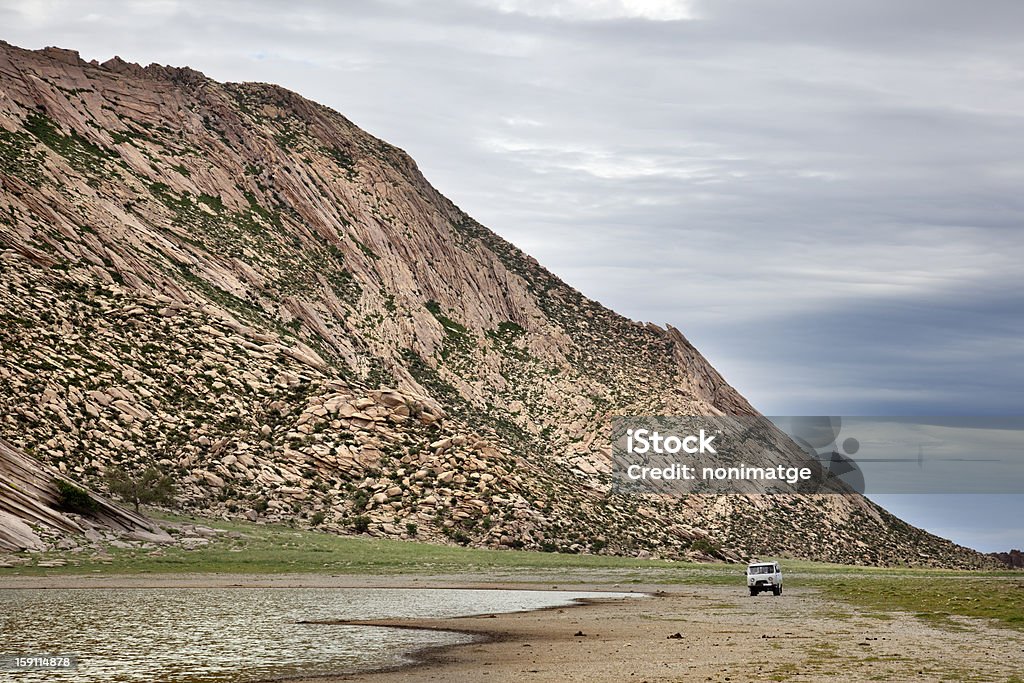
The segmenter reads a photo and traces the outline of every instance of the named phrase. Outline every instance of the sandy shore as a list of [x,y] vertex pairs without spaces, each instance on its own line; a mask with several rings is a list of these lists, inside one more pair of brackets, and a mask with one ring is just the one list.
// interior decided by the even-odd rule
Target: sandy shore
[[[476,643],[417,652],[407,667],[381,672],[335,676],[310,675],[303,683],[403,681],[585,681],[597,683],[631,681],[825,681],[840,676],[847,681],[878,680],[949,680],[1008,681],[1024,672],[1024,634],[964,619],[954,628],[934,626],[909,614],[864,612],[844,603],[832,601],[816,590],[790,587],[783,596],[749,597],[743,586],[618,585],[601,582],[552,584],[549,576],[520,577],[515,581],[488,581],[486,576],[297,576],[175,575],[167,576],[4,577],[0,588],[30,587],[54,590],[123,587],[233,587],[496,588],[636,592],[650,597],[598,599],[577,606],[528,612],[443,619],[389,620],[357,623],[379,626],[449,630],[474,634]],[[323,624],[325,639],[333,625]]]
[[598,600],[574,607],[481,617],[363,622],[369,625],[452,630],[476,635],[480,642],[421,652],[412,666],[390,671],[339,677],[307,679],[304,683],[336,681],[388,682],[421,681],[583,681],[599,683],[686,681],[830,681],[838,676],[847,681],[959,680],[1008,681],[1024,672],[1024,634],[962,620],[956,630],[934,627],[909,614],[869,614],[825,599],[816,591],[795,589],[778,598],[767,594],[751,599],[742,588],[649,586],[657,592],[651,598]]

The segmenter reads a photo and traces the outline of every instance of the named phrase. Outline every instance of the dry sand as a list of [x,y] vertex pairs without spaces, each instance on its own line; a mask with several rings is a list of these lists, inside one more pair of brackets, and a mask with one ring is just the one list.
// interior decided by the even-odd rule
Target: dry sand
[[909,614],[866,614],[843,604],[827,601],[817,591],[795,589],[778,598],[769,594],[751,598],[740,584],[735,588],[705,586],[669,587],[649,598],[604,600],[573,607],[504,615],[436,620],[390,620],[367,623],[409,628],[447,629],[476,634],[482,642],[421,652],[417,664],[404,669],[312,681],[469,681],[512,682],[529,681],[646,682],[681,681],[825,681],[840,677],[845,681],[967,680],[978,681],[1007,681],[1024,674],[1024,634],[962,619],[955,629],[934,627]]

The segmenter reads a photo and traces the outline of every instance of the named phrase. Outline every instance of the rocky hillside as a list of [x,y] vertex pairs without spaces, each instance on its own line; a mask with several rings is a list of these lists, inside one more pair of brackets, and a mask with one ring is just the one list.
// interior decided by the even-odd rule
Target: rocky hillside
[[[609,485],[609,419],[616,414],[754,414],[754,410],[675,329],[630,321],[584,297],[513,246],[477,223],[430,186],[406,153],[362,131],[338,113],[274,85],[217,83],[192,69],[81,60],[75,52],[53,48],[31,52],[0,43],[0,438],[84,485],[104,489],[104,473],[157,466],[176,477],[178,509],[264,521],[292,521],[340,533],[365,533],[442,542],[547,550],[728,558],[772,552],[840,562],[974,565],[982,556],[911,527],[857,496],[659,498],[612,495]],[[768,509],[774,524],[759,523]]]
[[[0,551],[25,549],[42,551],[49,547],[37,531],[44,530],[57,545],[65,535],[87,536],[97,527],[118,531],[124,534],[137,534],[139,539],[170,537],[146,520],[79,488],[69,479],[12,448],[8,443],[0,439]],[[68,494],[62,497],[62,486]],[[95,541],[102,537],[96,532]],[[74,503],[68,505],[69,496]]]
[[1024,553],[1018,549],[1014,549],[1007,552],[991,553],[990,555],[1000,563],[1005,566],[1014,569],[1024,569]]
[[[46,465],[18,451],[0,438],[0,569],[18,567],[31,563],[40,567],[56,567],[79,562],[83,558],[103,563],[112,561],[111,550],[115,548],[145,551],[152,556],[163,555],[166,548],[175,547],[191,550],[211,544],[219,535],[230,541],[240,537],[237,532],[224,532],[200,525],[162,520],[158,523],[109,502]],[[31,556],[41,551],[57,551],[64,557],[46,556],[44,560]]]

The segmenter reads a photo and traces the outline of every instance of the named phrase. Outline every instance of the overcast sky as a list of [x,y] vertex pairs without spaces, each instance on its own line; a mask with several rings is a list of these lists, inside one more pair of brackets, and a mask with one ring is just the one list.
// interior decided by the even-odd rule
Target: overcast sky
[[[0,38],[30,49],[52,44],[79,50],[83,57],[189,65],[216,79],[273,81],[333,107],[367,130],[409,151],[432,183],[478,220],[524,249],[585,294],[633,318],[676,325],[765,414],[1021,414],[1024,410],[1024,191],[1024,41],[1024,2],[929,0],[715,0],[484,0],[319,2],[299,1],[108,2],[0,0]],[[913,521],[987,550],[1024,546],[1024,529],[990,528],[994,519],[1019,518],[1020,498],[997,497],[983,506],[916,497],[888,503]]]

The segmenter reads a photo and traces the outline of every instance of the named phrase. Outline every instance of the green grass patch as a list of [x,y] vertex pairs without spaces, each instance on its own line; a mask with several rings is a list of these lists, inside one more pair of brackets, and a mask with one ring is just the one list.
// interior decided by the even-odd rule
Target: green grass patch
[[[625,571],[617,576],[624,582],[638,581],[721,582],[723,566],[608,556],[549,553],[530,551],[481,549],[355,536],[342,536],[327,532],[300,530],[285,526],[186,518],[168,515],[151,515],[169,520],[195,522],[228,532],[237,532],[238,539],[221,533],[211,545],[192,550],[171,547],[163,548],[160,555],[151,555],[153,549],[110,549],[109,559],[92,558],[82,553],[43,553],[32,556],[41,560],[60,558],[68,560],[68,566],[56,568],[28,566],[0,570],[0,576],[16,574],[62,575],[100,573],[111,574],[151,573],[250,573],[257,574],[312,573],[385,574],[418,573],[473,573],[477,572],[592,569]],[[727,575],[735,582],[738,577],[736,567],[727,567]]]
[[829,595],[871,611],[871,616],[879,618],[894,611],[911,613],[922,619],[947,628],[957,628],[958,624],[952,617],[966,617],[992,620],[1002,627],[1024,630],[1024,576],[1011,577],[964,572],[959,574],[936,574],[928,576],[878,576],[856,581],[822,579],[814,582]]
[[209,208],[217,213],[222,213],[225,207],[220,196],[213,196],[205,194],[201,194],[197,197],[197,201],[209,207]]
[[469,330],[463,325],[446,316],[442,311],[440,304],[437,301],[431,300],[425,303],[426,308],[445,329],[446,333],[450,336],[459,337],[465,337],[469,336]]
[[71,165],[81,172],[86,174],[103,172],[103,163],[112,156],[104,149],[89,141],[72,129],[69,135],[64,135],[54,121],[44,114],[32,114],[25,121],[24,125],[25,129],[45,145],[68,160]]
[[25,133],[8,131],[0,126],[0,174],[9,174],[17,176],[35,186],[40,186],[42,179],[41,169],[43,153],[33,150],[34,143],[31,137]]
[[347,177],[352,180],[358,177],[358,171],[356,167],[355,161],[347,151],[337,147],[324,148],[324,152],[334,160],[345,172]]
[[[541,576],[565,584],[592,582],[631,584],[732,585],[740,596],[746,592],[743,565],[692,563],[610,556],[512,550],[494,550],[375,538],[232,521],[196,519],[151,512],[154,517],[171,521],[196,522],[225,531],[211,544],[192,551],[174,547],[159,549],[110,549],[109,556],[64,552],[32,554],[34,562],[62,558],[69,563],[63,567],[46,568],[30,565],[0,570],[0,576],[31,575],[190,573],[271,574],[306,573],[359,574],[481,574],[515,580],[517,575],[529,581]],[[1004,571],[995,572],[857,567],[778,558],[785,572],[787,592],[808,587],[822,591],[824,597],[842,600],[870,618],[891,619],[894,612],[906,612],[945,628],[958,628],[957,616],[990,620],[998,626],[1024,631],[1024,577],[1020,572]],[[841,620],[850,616],[843,609],[827,615]]]
[[362,242],[353,236],[349,236],[352,240],[363,253],[370,259],[375,261],[380,259],[380,256]]

